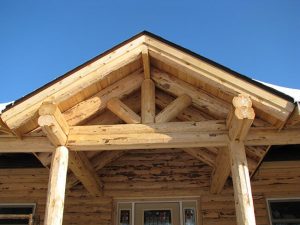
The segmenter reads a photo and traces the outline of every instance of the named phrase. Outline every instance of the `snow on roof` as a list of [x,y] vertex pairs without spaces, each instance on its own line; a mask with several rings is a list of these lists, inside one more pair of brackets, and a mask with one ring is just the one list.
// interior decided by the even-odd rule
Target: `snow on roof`
[[6,106],[14,102],[12,101],[13,102],[4,103],[0,103],[0,114],[6,107]]
[[293,98],[294,100],[294,102],[300,102],[300,89],[294,89],[280,86],[271,84],[257,80],[255,80],[267,86],[272,88],[289,96]]

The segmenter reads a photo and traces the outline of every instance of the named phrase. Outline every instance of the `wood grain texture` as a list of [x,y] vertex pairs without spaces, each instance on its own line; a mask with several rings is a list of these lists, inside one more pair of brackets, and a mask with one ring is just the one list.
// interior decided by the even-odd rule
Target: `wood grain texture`
[[57,147],[54,153],[51,165],[49,180],[48,187],[47,201],[45,213],[45,218],[44,225],[61,225],[63,220],[64,203],[65,195],[65,189],[67,172],[68,164],[68,154],[69,152],[67,148],[63,146],[59,146],[61,147]]
[[141,117],[137,114],[121,101],[117,98],[111,98],[107,103],[107,108],[115,114],[121,119],[125,122],[130,124],[131,123],[141,123]]
[[155,86],[152,80],[148,79],[145,79],[142,84],[141,91],[141,111],[142,123],[146,124],[147,123],[154,123],[155,119]]
[[155,121],[157,123],[168,122],[174,119],[181,113],[189,106],[191,105],[192,101],[191,97],[185,94],[183,95],[182,95],[177,98],[167,106],[157,115],[156,114]]
[[242,225],[256,225],[253,201],[249,172],[245,151],[244,145],[242,142],[232,141],[229,145],[229,153],[231,165],[231,171],[232,175],[233,185],[235,200],[235,204],[237,224]]
[[[163,198],[181,196],[201,196],[200,208],[203,225],[214,225],[219,224],[232,225],[236,224],[233,190],[231,185],[226,186],[221,194],[214,195],[209,192],[210,184],[210,175],[213,169],[179,150],[173,149],[155,150],[132,151],[100,170],[99,174],[105,186],[105,192],[116,198],[123,198],[127,199],[139,197],[144,200],[150,197]],[[299,196],[300,178],[300,165],[298,161],[282,162],[264,162],[251,180],[256,220],[258,225],[269,225],[266,198]],[[49,170],[42,168],[37,169],[0,169],[0,203],[20,203],[20,198],[25,202],[37,202],[36,215],[43,225],[45,210]],[[69,225],[73,224],[80,225],[84,224],[91,225],[111,225],[112,204],[110,197],[95,197],[88,194],[85,189],[80,188],[70,191],[66,190],[63,224]],[[118,188],[118,183],[127,182],[130,186]],[[177,189],[175,181],[181,184]],[[143,186],[139,183],[135,186],[136,182],[144,182]],[[190,187],[198,183],[196,188]],[[146,186],[151,183],[156,185]]]

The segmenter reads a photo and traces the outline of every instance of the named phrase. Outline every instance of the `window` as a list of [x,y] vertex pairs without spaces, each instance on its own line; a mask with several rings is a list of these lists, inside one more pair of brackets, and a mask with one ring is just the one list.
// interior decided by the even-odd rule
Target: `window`
[[267,200],[268,204],[269,216],[271,225],[300,225],[300,198],[298,199],[269,199]]
[[145,210],[144,213],[144,225],[151,225],[162,224],[171,225],[171,210]]
[[117,203],[117,220],[116,225],[197,225],[197,200],[174,200],[172,201],[121,201]]
[[0,204],[0,225],[3,224],[7,225],[11,224],[20,225],[36,225],[38,224],[38,220],[34,218],[34,214],[36,205],[33,203],[31,204]]

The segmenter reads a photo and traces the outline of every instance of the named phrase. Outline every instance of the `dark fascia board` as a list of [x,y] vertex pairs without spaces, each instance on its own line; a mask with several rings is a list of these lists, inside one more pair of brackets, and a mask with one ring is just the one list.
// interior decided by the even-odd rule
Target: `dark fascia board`
[[263,84],[237,72],[214,61],[207,58],[192,51],[176,44],[148,31],[143,31],[121,43],[106,51],[100,54],[84,63],[51,81],[47,83],[41,87],[26,95],[22,97],[10,104],[6,106],[6,107],[2,112],[6,111],[18,104],[22,102],[50,86],[58,82],[77,71],[86,66],[117,49],[130,42],[144,35],[146,35],[158,40],[177,49],[203,61],[229,73],[238,78],[244,80],[268,91],[290,102],[294,103],[294,99],[290,96],[286,95],[286,94],[279,91]]

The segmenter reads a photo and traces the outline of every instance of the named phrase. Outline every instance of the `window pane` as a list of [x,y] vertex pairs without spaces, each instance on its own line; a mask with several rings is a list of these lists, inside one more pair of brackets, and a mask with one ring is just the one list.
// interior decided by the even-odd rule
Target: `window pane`
[[146,210],[148,211],[144,211],[144,225],[171,225],[171,211],[169,210]]
[[274,202],[270,202],[272,217],[274,219],[300,219],[300,201],[272,201]]
[[10,224],[9,225],[11,224],[18,225],[24,225],[24,224],[28,225],[29,222],[28,219],[24,219],[20,220],[16,219],[2,219],[4,220],[0,220],[0,224],[6,225]]
[[273,223],[273,225],[300,225],[300,222],[295,222],[297,223]]
[[195,213],[194,209],[184,209],[184,225],[195,225]]
[[130,210],[121,210],[120,217],[120,224],[123,225],[129,225],[130,223]]

